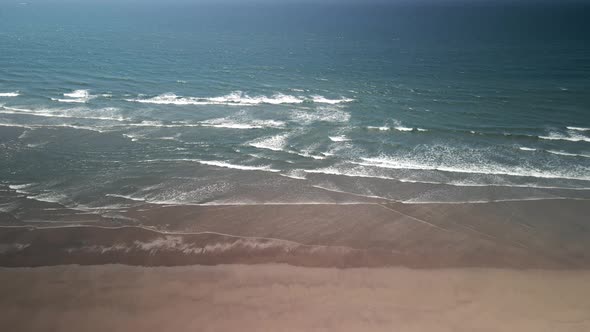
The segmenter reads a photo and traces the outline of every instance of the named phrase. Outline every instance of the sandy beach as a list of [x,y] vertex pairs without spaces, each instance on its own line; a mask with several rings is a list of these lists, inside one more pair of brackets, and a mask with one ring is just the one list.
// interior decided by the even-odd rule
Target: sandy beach
[[[553,200],[465,204],[351,204],[216,206],[145,206],[120,212],[116,219],[86,215],[85,222],[71,222],[77,211],[43,205],[29,213],[39,213],[37,220],[16,220],[3,215],[0,233],[0,330],[13,331],[196,331],[445,331],[587,331],[590,327],[590,236],[585,216],[590,215],[590,206],[583,200]],[[43,214],[53,222],[41,221]]]
[[308,268],[267,264],[261,265],[236,265],[150,268],[115,265],[91,266],[61,266],[34,268],[0,269],[0,329],[4,331],[304,331],[518,331],[526,332],[565,331],[588,331],[590,327],[590,272],[553,271],[535,270],[521,271],[497,269],[460,269],[414,270],[403,268],[344,269],[326,268]]

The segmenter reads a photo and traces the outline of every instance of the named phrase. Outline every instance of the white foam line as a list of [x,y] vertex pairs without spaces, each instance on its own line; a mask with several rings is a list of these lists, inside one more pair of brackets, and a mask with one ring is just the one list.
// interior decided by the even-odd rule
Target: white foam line
[[590,201],[590,199],[582,198],[558,197],[551,197],[549,198],[525,198],[517,199],[519,198],[511,199],[485,200],[471,201],[459,201],[455,202],[449,201],[414,201],[410,200],[400,201],[397,203],[409,204],[413,205],[426,204],[454,204],[452,205],[461,204],[486,204],[491,203],[514,202],[541,201],[550,201],[555,200],[559,201],[563,200],[586,201]]
[[[248,106],[264,104],[278,105],[283,104],[301,104],[308,100],[304,97],[287,95],[280,93],[276,93],[270,97],[264,96],[250,96],[240,91],[235,91],[224,96],[216,97],[186,97],[178,96],[172,93],[168,93],[145,99],[126,99],[126,101],[132,102],[158,104],[181,105],[227,105]],[[332,104],[347,103],[355,100],[349,98],[333,99],[329,99],[322,96],[312,96],[310,101],[321,104]]]
[[235,169],[251,171],[280,172],[282,170],[273,169],[268,166],[255,166],[241,165],[231,164],[224,161],[216,161],[214,160],[210,161],[197,159],[183,158],[177,159],[155,159],[143,160],[139,162],[174,162],[178,161],[189,162],[196,162],[204,165]]
[[275,172],[280,172],[280,170],[273,169],[268,166],[254,166],[238,165],[232,164],[222,161],[212,161],[198,160],[194,160],[197,162],[201,164],[212,166],[227,168],[243,170],[247,170]]
[[29,129],[33,129],[35,128],[30,125],[14,124],[6,123],[0,123],[0,127],[9,127],[22,128]]
[[590,131],[590,128],[580,127],[573,127],[570,126],[566,127],[568,130],[583,131]]
[[16,97],[20,95],[18,91],[16,92],[10,92],[0,93],[0,97]]
[[70,128],[80,130],[85,130],[97,132],[102,133],[106,131],[93,127],[82,126],[63,124],[47,125],[29,124],[31,125],[14,124],[4,123],[0,123],[1,128],[2,127],[13,127],[31,129],[31,130],[41,128]]
[[503,175],[519,177],[547,178],[554,179],[566,179],[573,180],[590,181],[590,178],[576,177],[548,174],[538,172],[528,173],[522,173],[497,170],[486,170],[468,169],[444,166],[437,166],[414,164],[403,164],[372,158],[361,158],[364,162],[351,162],[351,163],[363,166],[392,169],[418,170],[448,172],[451,173],[478,174],[491,175]]
[[[41,117],[57,118],[78,119],[98,120],[109,121],[114,121],[121,122],[130,121],[130,119],[123,118],[105,117],[80,116],[60,114],[45,113],[33,111],[29,112],[25,111],[9,111],[3,110],[5,111],[0,111],[0,114],[6,114],[21,115]],[[3,108],[7,109],[6,107]]]
[[333,142],[342,142],[351,141],[351,139],[346,137],[345,135],[341,135],[339,136],[329,136],[329,139]]
[[566,156],[577,157],[590,158],[590,155],[580,154],[569,153],[560,151],[549,150],[545,150],[549,153],[557,155]]
[[545,189],[568,190],[577,190],[581,191],[590,190],[590,187],[575,188],[567,187],[541,186],[510,184],[488,184],[466,183],[451,183],[428,181],[415,180],[394,178],[385,176],[362,174],[349,174],[338,171],[332,171],[328,169],[324,170],[320,169],[321,170],[302,170],[303,172],[313,174],[321,174],[341,176],[351,177],[370,178],[382,179],[395,181],[405,183],[430,184],[435,185],[445,185],[459,187],[506,187],[510,188],[514,187],[519,188]]
[[590,142],[590,138],[581,136],[570,137],[566,136],[559,135],[557,136],[539,136],[540,139],[549,140],[562,140],[576,142]]

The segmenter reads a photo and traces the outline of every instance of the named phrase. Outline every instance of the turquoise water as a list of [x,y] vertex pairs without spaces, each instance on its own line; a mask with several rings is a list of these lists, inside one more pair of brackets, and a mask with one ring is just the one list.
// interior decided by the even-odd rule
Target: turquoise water
[[[206,5],[1,5],[0,13],[0,183],[27,199],[55,202],[74,208],[119,207],[148,202],[167,204],[228,204],[354,202],[366,196],[409,202],[453,202],[590,197],[590,50],[588,9],[582,6],[493,7],[328,5]],[[4,209],[15,209],[17,202],[3,202]]]

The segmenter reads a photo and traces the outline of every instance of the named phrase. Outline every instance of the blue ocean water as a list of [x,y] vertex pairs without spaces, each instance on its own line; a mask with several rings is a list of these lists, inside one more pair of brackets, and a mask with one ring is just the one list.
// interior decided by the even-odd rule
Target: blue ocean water
[[[590,197],[590,36],[590,13],[584,5],[523,6],[343,5],[230,5],[0,4],[0,181],[7,191],[16,191],[22,198],[54,202],[76,208],[115,208],[146,202],[172,204],[348,203],[367,197],[407,202],[478,202],[507,200]],[[16,209],[17,202],[3,202],[4,209]]]

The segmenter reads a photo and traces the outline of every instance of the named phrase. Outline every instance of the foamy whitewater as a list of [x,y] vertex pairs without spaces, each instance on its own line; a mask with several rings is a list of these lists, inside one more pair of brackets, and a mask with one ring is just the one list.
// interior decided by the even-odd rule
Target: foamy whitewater
[[[556,199],[590,199],[590,65],[590,45],[584,32],[590,21],[579,16],[584,11],[562,8],[526,10],[522,8],[440,8],[429,10],[418,5],[372,7],[368,5],[265,5],[265,11],[245,5],[184,5],[177,10],[150,3],[140,9],[122,4],[117,11],[98,3],[90,16],[76,6],[34,4],[19,7],[8,4],[0,25],[0,185],[2,211],[17,214],[31,201],[50,209],[60,204],[80,211],[108,211],[145,204],[344,204],[383,200],[418,203]],[[512,22],[527,19],[527,29],[516,29]],[[55,25],[67,16],[67,24]]]

